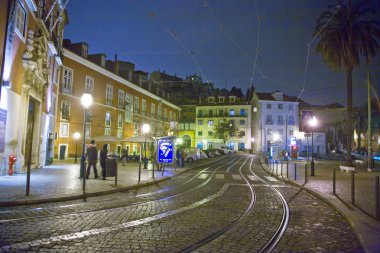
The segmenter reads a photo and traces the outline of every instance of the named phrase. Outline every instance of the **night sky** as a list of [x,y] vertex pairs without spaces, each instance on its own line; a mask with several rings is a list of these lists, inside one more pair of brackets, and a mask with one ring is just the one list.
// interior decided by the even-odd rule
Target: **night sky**
[[[152,72],[158,70],[184,78],[188,75],[197,74],[205,81],[213,82],[216,87],[229,89],[233,86],[241,87],[244,93],[251,84],[252,77],[256,91],[265,92],[280,90],[290,95],[298,96],[310,103],[317,104],[340,103],[346,105],[346,95],[345,88],[346,78],[344,72],[334,72],[327,67],[321,56],[314,53],[318,40],[313,40],[313,33],[317,19],[321,12],[338,1],[331,0],[202,0],[71,0],[67,6],[69,22],[65,30],[65,37],[74,42],[86,41],[89,45],[89,54],[105,53],[110,60],[118,53],[118,59],[134,63],[137,70]],[[354,105],[366,103],[366,67],[364,63],[353,75],[354,91]],[[372,84],[378,95],[380,91],[380,53],[371,64],[372,74]],[[377,16],[380,17],[380,1],[376,1]],[[306,70],[308,46],[311,42],[310,53]],[[306,90],[301,94],[302,86]]]

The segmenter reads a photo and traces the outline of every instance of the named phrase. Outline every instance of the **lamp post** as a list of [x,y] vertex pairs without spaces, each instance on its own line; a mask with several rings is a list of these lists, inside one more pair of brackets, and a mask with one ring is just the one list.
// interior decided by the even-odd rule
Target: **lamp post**
[[147,165],[146,158],[147,158],[146,153],[146,136],[147,134],[150,130],[150,125],[148,124],[143,124],[142,129],[142,131],[145,137],[144,146],[144,169],[147,169]]
[[79,132],[75,132],[73,136],[75,140],[75,163],[77,163],[77,142],[80,137],[80,133]]
[[312,118],[313,119],[308,120],[310,121],[308,122],[312,129],[311,133],[312,141],[312,156],[310,172],[310,176],[314,176],[314,166],[315,164],[314,159],[313,144],[314,146],[313,139],[313,135],[314,129],[317,125],[318,124],[317,120],[314,115]]
[[83,134],[83,139],[82,152],[80,168],[80,177],[83,178],[83,193],[85,193],[85,182],[86,178],[85,171],[85,151],[86,139],[85,141],[86,133],[86,128],[87,116],[87,112],[88,108],[92,105],[93,100],[92,95],[88,93],[84,93],[81,98],[81,102],[84,108],[84,115]]

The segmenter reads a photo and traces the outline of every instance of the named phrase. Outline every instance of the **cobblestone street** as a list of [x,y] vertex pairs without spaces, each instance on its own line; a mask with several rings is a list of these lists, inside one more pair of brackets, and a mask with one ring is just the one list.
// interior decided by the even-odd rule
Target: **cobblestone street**
[[0,252],[32,252],[36,251],[65,252],[241,252],[258,252],[263,249],[276,252],[309,252],[313,251],[324,252],[359,252],[363,251],[359,242],[349,225],[339,213],[320,200],[294,186],[284,184],[264,172],[257,158],[245,155],[235,155],[216,160],[211,164],[195,168],[161,183],[125,192],[79,200],[29,206],[0,208]]

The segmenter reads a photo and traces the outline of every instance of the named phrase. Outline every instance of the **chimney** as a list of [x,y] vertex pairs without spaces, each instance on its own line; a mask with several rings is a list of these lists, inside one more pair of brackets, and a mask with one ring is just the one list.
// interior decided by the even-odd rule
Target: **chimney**
[[117,58],[117,54],[115,54],[115,58],[114,69],[114,73],[117,75],[119,75],[119,64]]

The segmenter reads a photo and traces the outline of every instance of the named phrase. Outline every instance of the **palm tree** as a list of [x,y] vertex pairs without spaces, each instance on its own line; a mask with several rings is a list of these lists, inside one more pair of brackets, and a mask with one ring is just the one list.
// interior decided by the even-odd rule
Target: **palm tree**
[[[380,27],[379,20],[373,19],[371,9],[369,6],[369,1],[354,1],[350,0],[345,3],[339,0],[339,5],[329,8],[329,10],[323,12],[317,21],[317,25],[314,32],[314,36],[320,39],[316,48],[317,52],[322,54],[324,60],[333,70],[343,70],[346,72],[347,116],[347,153],[351,154],[352,146],[353,129],[352,118],[352,73],[355,67],[360,66],[360,57],[366,57],[367,65],[379,50],[380,32]],[[346,155],[346,161],[347,165],[352,166],[351,155]]]

